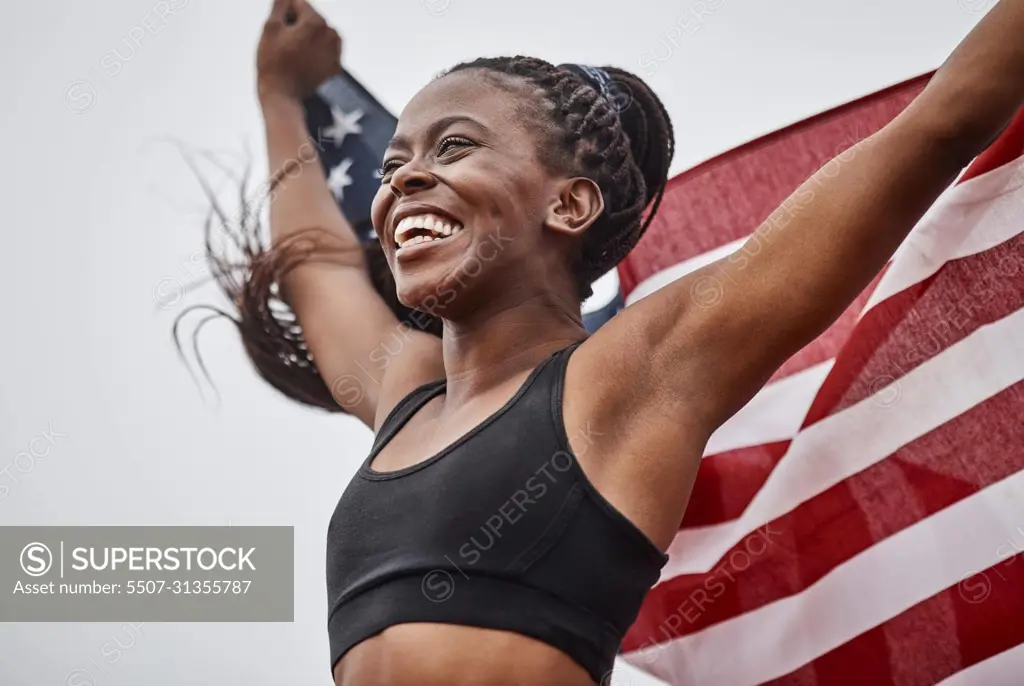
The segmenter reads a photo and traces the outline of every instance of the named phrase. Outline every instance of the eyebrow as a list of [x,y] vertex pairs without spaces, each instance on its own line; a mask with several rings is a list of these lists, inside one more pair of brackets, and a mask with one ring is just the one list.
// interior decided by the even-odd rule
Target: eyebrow
[[[442,118],[431,124],[427,131],[428,138],[433,139],[437,137],[441,132],[456,123],[468,123],[473,125],[487,133],[491,133],[488,128],[476,120],[466,115],[451,115]],[[403,148],[408,149],[412,147],[408,139],[400,135],[395,135],[388,143],[388,149],[393,148]]]

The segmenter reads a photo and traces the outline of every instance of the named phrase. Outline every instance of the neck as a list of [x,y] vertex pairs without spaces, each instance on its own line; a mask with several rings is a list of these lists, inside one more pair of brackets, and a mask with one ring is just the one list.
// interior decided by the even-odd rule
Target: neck
[[465,319],[444,322],[443,355],[447,378],[446,403],[457,407],[492,388],[534,368],[553,353],[587,337],[578,312],[578,306],[572,302],[572,309],[549,292],[516,298],[492,307],[477,309]]

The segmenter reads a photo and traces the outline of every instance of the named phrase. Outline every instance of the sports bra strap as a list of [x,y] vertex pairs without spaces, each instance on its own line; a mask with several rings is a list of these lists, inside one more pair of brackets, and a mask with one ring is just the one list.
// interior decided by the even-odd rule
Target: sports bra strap
[[399,401],[384,420],[376,434],[371,451],[375,451],[380,443],[390,440],[393,434],[398,430],[417,412],[428,402],[445,389],[446,385],[446,379],[440,379],[435,381],[426,383],[415,389]]

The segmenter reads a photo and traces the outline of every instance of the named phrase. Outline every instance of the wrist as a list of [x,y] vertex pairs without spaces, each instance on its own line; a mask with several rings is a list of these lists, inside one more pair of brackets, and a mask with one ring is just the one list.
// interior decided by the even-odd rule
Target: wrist
[[260,80],[257,85],[257,94],[261,107],[265,110],[269,108],[278,108],[293,109],[302,105],[301,98],[294,92],[275,84]]

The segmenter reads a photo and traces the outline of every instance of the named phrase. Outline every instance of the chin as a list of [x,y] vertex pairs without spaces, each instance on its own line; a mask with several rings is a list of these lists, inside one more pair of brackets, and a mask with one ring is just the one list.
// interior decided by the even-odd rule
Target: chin
[[450,285],[445,272],[440,270],[435,274],[430,274],[436,270],[423,270],[413,274],[400,272],[396,274],[396,288],[399,301],[407,307],[439,317],[443,317],[446,310],[458,297],[457,284]]
[[407,307],[449,320],[461,319],[461,315],[485,304],[488,287],[502,270],[504,244],[511,240],[497,235],[478,236],[468,229],[441,241],[422,243],[397,249],[390,257],[399,301]]
[[395,274],[396,288],[399,301],[405,306],[443,319],[456,320],[462,318],[462,314],[472,310],[478,305],[484,291],[479,286],[484,275],[472,267],[467,274],[465,267],[472,262],[464,259],[451,262],[442,262],[410,268],[399,266]]

